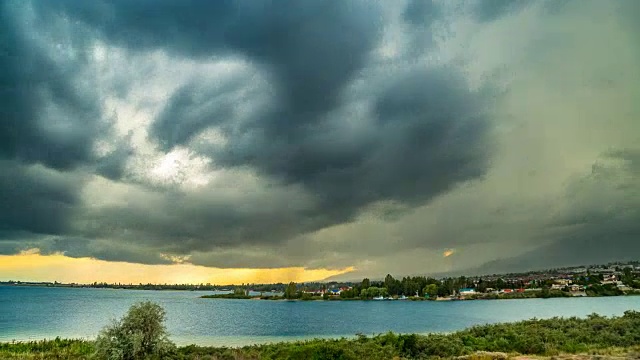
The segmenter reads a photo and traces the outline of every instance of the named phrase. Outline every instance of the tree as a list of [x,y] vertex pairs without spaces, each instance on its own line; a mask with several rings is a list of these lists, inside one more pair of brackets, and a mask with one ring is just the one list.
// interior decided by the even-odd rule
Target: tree
[[361,292],[361,297],[366,299],[368,298],[372,298],[380,296],[387,296],[388,292],[386,288],[382,288],[374,286],[372,286]]
[[247,295],[247,294],[246,290],[242,287],[235,287],[234,290],[234,294],[237,295],[244,296],[242,295]]
[[624,273],[621,280],[625,285],[633,287],[635,285],[634,282],[634,276],[631,268],[627,267],[625,268],[624,269]]
[[487,288],[487,283],[481,279],[478,282],[477,288],[476,286],[478,292],[484,293],[486,292],[488,287]]
[[291,281],[285,289],[284,293],[284,297],[287,299],[293,299],[297,297],[298,296],[296,283]]
[[175,350],[175,345],[169,340],[164,324],[166,313],[162,307],[152,302],[147,301],[132,305],[125,316],[102,329],[95,342],[96,352],[96,357],[100,359],[119,360],[133,360],[153,358],[165,358]]
[[437,292],[437,296],[443,297],[451,295],[452,293],[447,285],[443,283],[438,286]]
[[370,287],[370,280],[368,278],[364,278],[362,282],[362,287],[361,285],[362,290],[364,290]]
[[394,295],[398,295],[399,289],[401,287],[396,284],[400,283],[395,279],[394,279],[392,275],[388,274],[385,278],[384,285],[386,288],[389,294]]
[[551,297],[551,295],[549,287],[545,286],[544,286],[541,291],[541,297],[543,298],[547,298]]
[[344,290],[340,293],[340,297],[344,299],[345,298],[353,298],[357,296],[357,290],[353,288],[345,290]]
[[436,297],[438,294],[438,286],[435,284],[430,284],[424,287],[423,293],[426,295],[429,295],[430,298]]

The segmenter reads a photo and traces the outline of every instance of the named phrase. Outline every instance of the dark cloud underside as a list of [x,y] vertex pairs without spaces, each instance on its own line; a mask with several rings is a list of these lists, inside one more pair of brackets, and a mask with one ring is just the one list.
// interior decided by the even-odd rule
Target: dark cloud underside
[[[331,266],[374,263],[375,272],[401,261],[403,271],[410,256],[440,256],[441,247],[527,248],[527,256],[483,253],[474,264],[502,257],[482,269],[518,267],[514,263],[540,265],[624,257],[639,250],[634,240],[639,235],[638,151],[629,140],[636,110],[625,97],[640,93],[620,85],[615,96],[584,79],[586,73],[608,80],[618,65],[638,62],[624,51],[640,31],[629,14],[638,9],[633,1],[609,5],[599,2],[500,0],[471,2],[407,1],[402,9],[374,1],[257,1],[81,0],[37,1],[4,1],[0,6],[0,254],[37,246],[44,253],[64,252],[69,256],[148,263],[168,263],[171,255],[192,255],[192,262],[209,266]],[[603,104],[612,126],[591,119],[594,103]],[[631,70],[606,83],[612,87],[637,75]],[[602,44],[611,45],[613,62],[602,60]],[[583,51],[582,42],[593,38],[594,51]],[[602,153],[588,175],[583,167]],[[594,30],[584,24],[598,17]]]
[[[251,166],[260,173],[288,184],[302,184],[319,199],[320,207],[282,218],[276,215],[265,218],[240,218],[224,210],[205,217],[215,220],[206,226],[195,225],[190,227],[165,223],[139,228],[140,232],[159,231],[153,237],[181,243],[193,238],[189,246],[205,247],[209,244],[279,241],[296,234],[351,220],[365,206],[375,201],[394,200],[417,206],[458,183],[483,175],[487,149],[481,144],[487,124],[476,96],[470,93],[461,77],[450,69],[437,69],[406,75],[390,81],[387,89],[382,89],[375,105],[375,124],[367,136],[351,137],[326,116],[338,107],[344,86],[357,75],[380,38],[379,10],[375,4],[363,2],[320,2],[312,4],[293,2],[266,8],[259,4],[221,2],[203,6],[187,2],[154,2],[152,14],[145,11],[150,5],[144,2],[133,4],[118,1],[83,6],[75,2],[60,2],[53,6],[89,24],[109,41],[140,51],[149,48],[160,48],[182,56],[239,55],[269,72],[273,78],[273,103],[254,117],[239,125],[235,116],[238,104],[233,94],[249,84],[252,79],[240,76],[219,84],[192,83],[180,89],[172,98],[152,127],[152,133],[167,151],[177,145],[187,145],[193,137],[209,127],[219,129],[229,144],[210,153],[219,165],[231,167]],[[134,218],[135,209],[122,209],[122,218]]]
[[53,56],[35,42],[30,40],[22,29],[23,24],[18,22],[14,8],[19,6],[19,2],[4,2],[1,7],[0,41],[3,49],[0,54],[0,156],[7,158],[17,158],[27,162],[44,164],[57,169],[67,170],[90,159],[93,141],[98,131],[96,117],[100,116],[100,111],[94,99],[81,92],[76,83],[76,72],[79,59],[60,64],[49,57]]

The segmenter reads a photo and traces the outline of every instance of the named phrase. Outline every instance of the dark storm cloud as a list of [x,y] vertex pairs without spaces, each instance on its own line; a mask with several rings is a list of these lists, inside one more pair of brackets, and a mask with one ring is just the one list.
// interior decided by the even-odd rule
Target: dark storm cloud
[[497,273],[509,271],[520,271],[570,265],[584,265],[623,260],[635,260],[640,252],[640,179],[640,149],[625,149],[607,152],[593,165],[592,172],[575,180],[568,185],[564,200],[565,204],[545,230],[545,237],[540,236],[540,242],[546,244],[521,256],[493,261],[482,266],[473,272],[486,273]]
[[[224,208],[205,200],[186,199],[168,202],[166,209],[159,210],[158,214],[171,214],[171,222],[160,218],[145,230],[156,232],[152,237],[165,244],[173,244],[165,250],[184,254],[191,250],[201,251],[190,259],[192,263],[213,266],[236,266],[247,263],[262,267],[307,265],[309,257],[331,258],[331,251],[324,251],[320,245],[311,245],[304,239],[299,239],[318,251],[304,251],[306,246],[284,246],[286,240],[329,226],[353,221],[359,213],[375,202],[391,200],[401,203],[405,210],[425,203],[462,182],[482,177],[490,149],[483,140],[488,126],[480,95],[470,93],[459,74],[439,68],[429,70],[413,71],[396,78],[377,94],[373,114],[373,122],[365,134],[354,134],[328,121],[320,124],[318,128],[300,132],[286,142],[260,136],[246,140],[247,147],[238,152],[237,144],[243,143],[243,139],[230,137],[229,143],[237,146],[215,155],[218,161],[230,165],[249,165],[272,178],[281,179],[286,184],[301,184],[314,195],[315,201],[296,211],[287,210],[285,206],[271,204],[272,211],[263,212],[257,204],[251,212],[237,212],[232,208]],[[275,260],[269,255],[254,256],[224,251],[239,244],[267,247],[282,247],[288,257]],[[150,219],[149,210],[142,220],[133,211],[115,222],[121,225],[130,221],[139,225]],[[248,134],[264,134],[270,131],[259,128]],[[404,248],[404,244],[395,244],[396,249]],[[110,215],[103,218],[116,219]],[[271,125],[265,121],[262,126]]]
[[23,24],[19,15],[19,3],[8,1],[0,5],[0,39],[3,49],[0,54],[0,156],[7,158],[16,158],[28,162],[39,162],[57,169],[70,169],[90,159],[93,140],[98,130],[95,119],[100,114],[95,101],[84,93],[76,86],[75,75],[82,59],[75,59],[62,63],[57,63],[51,59],[51,54],[27,37],[28,33],[22,30]]
[[[37,245],[42,235],[53,234],[61,235],[71,231],[71,223],[80,201],[80,194],[83,184],[83,167],[90,170],[97,165],[106,164],[105,160],[95,156],[93,147],[96,140],[109,130],[108,122],[103,118],[98,98],[87,87],[82,71],[87,64],[86,54],[81,49],[85,44],[82,36],[70,37],[63,23],[30,17],[28,6],[25,2],[7,1],[0,5],[0,145],[0,241],[11,241],[9,248],[19,251],[27,245]],[[29,28],[30,21],[38,21],[45,31]],[[121,159],[111,159],[109,167],[112,174]]]
[[37,165],[26,167],[16,161],[0,160],[0,214],[0,232],[4,234],[0,239],[6,239],[16,235],[23,234],[28,238],[27,234],[62,234],[69,231],[69,218],[78,199],[78,191],[81,181],[67,174],[61,173]]
[[228,122],[236,118],[236,113],[243,101],[241,93],[245,87],[249,86],[252,79],[245,73],[223,82],[209,82],[197,81],[191,82],[179,89],[172,97],[152,126],[151,131],[152,135],[157,138],[164,149],[169,150],[178,145],[185,145],[195,136],[208,128]]
[[446,68],[433,69],[413,71],[389,81],[376,97],[372,124],[360,133],[355,133],[328,120],[316,121],[315,126],[298,126],[293,121],[291,127],[295,129],[295,137],[289,132],[278,134],[277,126],[267,121],[257,122],[251,131],[229,139],[230,146],[214,156],[219,162],[228,166],[252,165],[263,173],[291,184],[301,184],[318,196],[320,204],[317,212],[331,223],[350,221],[366,206],[377,201],[394,200],[413,206],[421,204],[461,182],[477,178],[484,173],[488,149],[483,142],[487,124],[479,94],[470,93],[462,77]]
[[552,14],[562,10],[564,6],[572,2],[572,0],[487,0],[489,1],[478,0],[475,4],[475,8],[473,12],[475,18],[481,22],[490,22],[519,12],[530,6],[541,6],[541,10],[547,14]]
[[[265,137],[270,131],[260,127],[228,139],[231,148],[215,154],[218,162],[230,166],[249,166],[276,180],[264,193],[253,189],[252,196],[226,201],[216,197],[217,187],[204,188],[187,194],[168,191],[156,193],[150,198],[129,198],[125,206],[101,207],[96,213],[88,213],[85,220],[91,225],[82,230],[83,237],[130,239],[156,251],[177,254],[189,254],[192,250],[205,253],[215,249],[227,249],[239,246],[281,246],[287,239],[329,226],[350,221],[370,204],[382,200],[395,200],[410,207],[420,205],[461,182],[477,178],[485,171],[488,147],[483,142],[487,124],[480,95],[470,93],[461,77],[441,67],[428,70],[412,71],[395,79],[376,95],[372,124],[364,134],[353,134],[330,121],[318,122],[317,130],[301,128],[287,143],[283,139]],[[220,256],[194,256],[192,261],[197,264],[223,266],[237,263],[237,256],[224,261]],[[282,186],[298,186],[311,191],[311,196],[300,198]],[[292,265],[303,265],[305,256],[283,262]],[[247,144],[238,157],[238,144]],[[257,256],[251,266],[259,266],[255,261],[265,257]],[[260,266],[271,266],[261,259]],[[272,126],[267,121],[261,126]],[[261,134],[253,139],[250,134]]]
[[[251,169],[272,185],[262,194],[250,193],[241,199],[221,200],[215,187],[185,192],[147,188],[138,199],[132,192],[126,203],[77,210],[73,229],[68,229],[69,218],[80,189],[71,189],[66,207],[48,225],[22,224],[16,216],[4,221],[15,228],[68,236],[40,244],[44,252],[62,251],[71,256],[92,256],[102,259],[157,263],[165,261],[156,255],[163,252],[180,255],[246,246],[282,246],[289,239],[333,225],[349,222],[373,203],[392,200],[400,203],[403,209],[418,206],[466,181],[480,178],[486,170],[489,148],[484,144],[488,125],[483,94],[471,92],[461,74],[451,67],[418,68],[395,71],[374,82],[362,99],[373,106],[361,129],[348,127],[346,87],[363,76],[374,61],[372,52],[380,43],[383,27],[383,14],[379,4],[371,2],[287,2],[272,6],[257,2],[131,1],[87,1],[34,2],[36,13],[44,19],[65,18],[85,35],[140,53],[158,49],[177,59],[229,58],[244,61],[250,70],[223,78],[203,77],[187,83],[175,92],[149,128],[149,133],[165,153],[176,146],[193,146],[192,141],[205,130],[215,128],[226,139],[223,146],[194,148],[228,169]],[[117,150],[99,158],[90,151],[105,129],[88,118],[101,118],[95,94],[75,87],[72,71],[84,57],[60,64],[49,59],[50,55],[21,38],[25,36],[13,21],[4,21],[11,56],[4,55],[3,82],[11,85],[5,99],[11,100],[8,131],[2,151],[6,156],[66,170],[79,165],[115,181],[124,180],[126,162],[133,152],[130,137],[115,145]],[[58,137],[44,137],[39,127],[45,100],[64,106],[69,124]],[[440,13],[436,4],[411,2],[404,13],[405,20],[425,31]],[[270,102],[257,107],[258,112],[241,121],[237,118],[240,104],[251,106],[258,95]],[[195,256],[195,263],[222,266],[241,266],[237,260],[216,262]],[[267,85],[250,90],[259,72]],[[304,263],[307,254],[281,263]],[[287,190],[292,186],[306,197],[301,200]],[[14,54],[35,63],[27,68]],[[101,238],[114,242],[112,247],[98,245]],[[41,93],[49,93],[52,98],[41,99]],[[31,194],[22,191],[24,202]],[[49,116],[43,123],[56,121]],[[406,57],[421,55],[414,51]]]
[[476,18],[480,21],[485,22],[489,22],[508,15],[511,13],[521,10],[528,5],[534,4],[535,2],[541,0],[491,0],[487,1],[476,1],[476,8],[474,12]]
[[[344,129],[327,120],[327,115],[338,107],[344,86],[363,68],[370,52],[377,43],[381,29],[379,9],[371,2],[322,2],[310,3],[290,2],[274,7],[266,7],[258,3],[217,2],[210,4],[187,2],[138,2],[134,4],[116,1],[95,3],[57,2],[54,6],[94,27],[108,40],[137,50],[160,48],[180,56],[240,55],[266,69],[274,78],[274,105],[240,126],[235,121],[232,93],[246,85],[247,80],[242,77],[224,84],[188,84],[174,95],[152,127],[152,133],[166,149],[186,143],[205,128],[218,127],[226,137],[229,145],[211,154],[218,164],[229,167],[250,165],[261,173],[289,184],[302,184],[320,199],[320,207],[298,215],[303,226],[293,226],[298,231],[314,230],[330,224],[351,220],[365,205],[380,200],[395,200],[417,205],[463,181],[476,178],[484,172],[486,152],[481,145],[486,124],[478,101],[455,72],[444,68],[403,75],[400,79],[391,79],[387,89],[381,89],[375,104],[377,121],[366,136],[345,136]],[[271,217],[246,223],[231,212],[216,212],[212,227],[196,228],[184,232],[173,226],[158,226],[168,239],[199,238],[215,229],[243,228],[227,241],[224,235],[212,242],[241,242],[258,237],[279,237],[279,222]],[[409,10],[414,15],[432,16],[432,10],[412,4]]]
[[49,11],[56,11],[59,15],[72,17],[75,21],[82,21],[110,41],[122,46],[142,51],[161,47],[173,52],[183,53],[189,56],[201,56],[210,55],[212,50],[221,46],[228,35],[227,29],[234,23],[234,16],[240,11],[233,1],[225,0],[210,2],[191,0],[177,2],[163,0],[159,1],[145,0],[133,2],[120,0],[87,2],[74,0],[65,0],[54,2],[36,2],[37,9],[43,14]]
[[434,43],[434,28],[437,21],[442,19],[443,13],[442,5],[430,0],[409,0],[402,14],[402,18],[410,28],[410,50],[413,55],[419,55],[431,49]]
[[428,26],[441,15],[441,9],[439,5],[430,0],[410,0],[407,5],[403,13],[404,20],[409,23],[415,25],[424,25]]
[[171,264],[172,260],[162,257],[159,250],[137,245],[134,241],[129,243],[91,239],[67,236],[58,236],[43,239],[38,242],[34,243],[43,255],[59,253],[64,253],[65,256],[77,258],[89,257],[106,261],[115,261],[136,263],[157,265],[158,264]]
[[122,178],[125,174],[126,163],[133,153],[133,149],[128,141],[123,141],[118,144],[119,146],[113,151],[98,159],[95,166],[95,173],[111,180],[117,180]]
[[285,113],[271,120],[282,119],[278,130],[287,131],[291,115],[296,115],[296,123],[313,121],[318,114],[322,114],[335,105],[342,86],[361,68],[368,53],[375,44],[381,30],[379,9],[374,3],[321,1],[311,2],[286,1],[272,7],[267,3],[236,1],[204,2],[194,0],[181,2],[165,1],[141,1],[134,4],[127,1],[95,2],[62,1],[44,5],[44,12],[50,6],[86,23],[110,41],[138,50],[160,48],[178,55],[199,57],[228,54],[246,56],[277,74],[277,85]]
[[95,158],[92,169],[96,174],[111,180],[117,181],[126,178],[126,168],[128,160],[135,155],[135,147],[133,144],[133,132],[130,131],[127,135],[121,137],[109,136],[102,140],[105,141],[105,146],[109,146],[112,150],[100,156]]
[[[549,59],[548,43],[582,35],[558,30],[565,20],[559,16],[547,21],[533,18],[561,9],[565,1],[482,0],[471,4],[471,22],[461,14],[461,27],[447,1],[408,1],[405,8],[385,12],[385,2],[357,1],[300,2],[125,0],[101,1],[62,0],[25,2],[5,1],[0,6],[0,253],[13,253],[36,246],[44,254],[63,252],[69,256],[154,264],[170,263],[171,256],[191,255],[192,263],[218,267],[341,266],[366,263],[362,275],[392,266],[411,272],[414,261],[433,256],[436,261],[444,247],[502,250],[506,246],[541,244],[526,256],[486,266],[507,269],[609,259],[637,253],[640,218],[638,150],[609,151],[594,165],[592,173],[570,182],[563,197],[548,199],[535,193],[548,183],[518,175],[528,165],[544,169],[530,154],[569,148],[580,136],[555,132],[552,123],[562,123],[558,130],[573,129],[572,114],[545,117],[531,129],[543,129],[544,141],[512,141],[512,124],[499,124],[500,113],[490,120],[495,94],[468,86],[504,83],[493,66],[513,73],[515,85],[537,78],[546,92],[545,74],[531,74],[530,63],[544,64],[561,73]],[[506,106],[527,104],[552,111],[557,104],[537,103],[537,91],[519,91],[528,101],[510,103],[519,93],[504,89]],[[516,29],[512,22],[498,20],[533,9],[530,26]],[[501,47],[506,38],[516,38],[530,56],[510,58],[512,51]],[[634,29],[632,0],[619,8],[628,22],[621,25]],[[562,181],[568,172],[545,174],[547,182]],[[569,154],[561,154],[563,168],[577,166]],[[497,255],[478,253],[474,266]],[[118,130],[134,129],[124,137],[111,127],[117,120]],[[554,162],[553,155],[540,158],[539,163]],[[484,191],[490,195],[474,197],[473,191]],[[579,1],[571,11],[582,11]],[[575,72],[590,73],[587,66]]]
[[275,189],[269,192],[226,201],[216,197],[216,188],[206,188],[189,194],[167,191],[159,191],[143,197],[130,197],[126,205],[107,206],[87,213],[80,217],[83,224],[79,233],[84,237],[95,238],[120,239],[124,241],[130,241],[156,251],[183,255],[193,251],[208,251],[217,247],[228,247],[242,245],[267,245],[280,243],[299,232],[310,231],[322,225],[320,220],[302,216],[297,212],[304,212],[304,202]]
[[0,230],[0,255],[11,255],[34,248],[36,248],[42,244],[45,238],[52,235],[44,235],[22,230],[10,229],[12,230]]
[[[73,1],[63,1],[52,4],[46,4],[90,25],[108,40],[137,50],[160,48],[179,56],[196,57],[223,55],[244,56],[273,75],[275,96],[273,110],[261,115],[246,129],[240,129],[243,135],[257,128],[265,132],[266,142],[285,147],[291,139],[305,136],[304,132],[318,123],[321,116],[335,108],[344,85],[364,66],[369,53],[376,44],[382,29],[380,10],[376,4],[364,2],[323,2],[303,3],[292,1],[269,6],[264,3],[240,2],[220,2],[204,3],[197,1],[173,2],[97,2],[89,4]],[[199,131],[232,120],[232,105],[225,99],[226,93],[245,84],[232,82],[219,87],[209,85],[208,93],[200,94],[205,88],[188,86],[177,92],[151,130],[165,148],[184,143]],[[255,161],[255,156],[250,153],[228,159],[230,164]],[[228,125],[221,130],[231,131]]]

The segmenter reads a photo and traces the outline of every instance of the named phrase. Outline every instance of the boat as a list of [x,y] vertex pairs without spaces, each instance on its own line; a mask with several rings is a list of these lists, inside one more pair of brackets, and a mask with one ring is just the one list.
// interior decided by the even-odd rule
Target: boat
[[381,301],[379,300],[384,300],[384,297],[381,296],[377,296],[372,299],[374,300],[376,300]]

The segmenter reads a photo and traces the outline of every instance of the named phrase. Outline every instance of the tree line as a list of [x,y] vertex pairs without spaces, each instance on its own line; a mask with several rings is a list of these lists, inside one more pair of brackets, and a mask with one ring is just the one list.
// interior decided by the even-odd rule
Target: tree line
[[[401,279],[396,279],[392,275],[388,274],[383,281],[373,281],[367,278],[358,283],[352,283],[340,292],[339,297],[345,299],[353,299],[357,298],[366,299],[371,299],[380,296],[416,296],[423,297],[427,295],[430,297],[455,295],[461,288],[472,287],[475,285],[473,280],[464,276],[456,278],[448,278],[440,280],[431,277],[419,276],[408,276]],[[304,298],[308,292],[320,292],[324,293],[325,298],[329,296],[329,289],[325,283],[319,288],[311,287],[306,284],[297,284],[291,281],[284,290],[284,297],[288,299]]]

